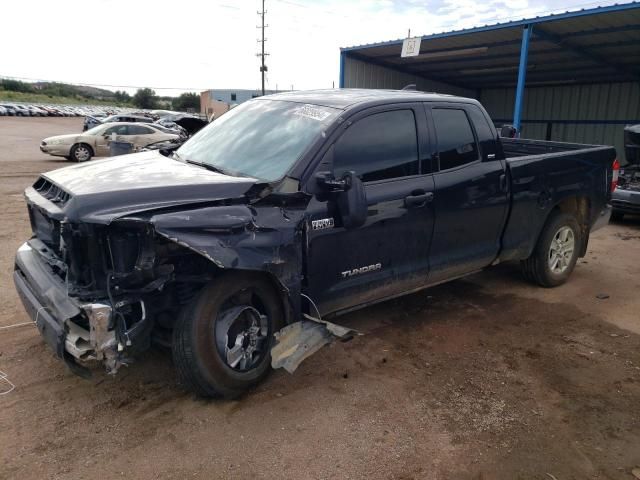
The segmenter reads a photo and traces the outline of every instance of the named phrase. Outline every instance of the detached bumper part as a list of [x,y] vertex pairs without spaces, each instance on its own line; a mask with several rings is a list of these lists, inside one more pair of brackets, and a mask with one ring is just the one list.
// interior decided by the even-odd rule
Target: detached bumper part
[[306,315],[304,320],[293,323],[275,333],[276,345],[271,349],[272,363],[272,368],[283,368],[290,373],[294,372],[303,361],[324,346],[330,343],[336,338],[347,339],[360,333],[354,330]]
[[[120,352],[121,348],[117,341],[115,330],[109,328],[111,323],[112,309],[110,305],[102,303],[78,304],[67,295],[65,283],[50,270],[47,264],[41,258],[35,248],[44,248],[39,241],[32,244],[28,242],[20,247],[16,256],[15,270],[13,275],[16,289],[27,312],[36,325],[44,340],[59,358],[63,359],[68,363],[74,360],[99,360],[103,362],[108,372],[114,374],[123,363]],[[83,318],[88,319],[89,331],[74,321]],[[69,365],[74,373],[80,373],[76,365]]]

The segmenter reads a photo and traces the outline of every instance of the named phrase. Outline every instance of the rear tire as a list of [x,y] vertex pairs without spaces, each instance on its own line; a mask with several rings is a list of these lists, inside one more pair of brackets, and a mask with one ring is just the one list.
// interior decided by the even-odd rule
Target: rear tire
[[90,160],[93,155],[93,152],[90,146],[85,144],[81,143],[73,146],[70,151],[70,155],[71,159],[77,162],[85,162]]
[[533,252],[529,258],[521,262],[522,271],[526,279],[539,285],[548,288],[558,286],[566,282],[575,267],[582,242],[581,230],[577,220],[571,215],[558,212],[551,214],[541,233]]
[[[209,283],[182,312],[174,326],[172,344],[173,357],[180,381],[187,388],[200,396],[234,398],[258,383],[269,373],[271,366],[270,352],[274,342],[273,334],[283,326],[284,315],[279,293],[263,275],[241,272],[229,272]],[[238,310],[245,312],[235,316]],[[254,316],[254,312],[259,312],[259,317]]]

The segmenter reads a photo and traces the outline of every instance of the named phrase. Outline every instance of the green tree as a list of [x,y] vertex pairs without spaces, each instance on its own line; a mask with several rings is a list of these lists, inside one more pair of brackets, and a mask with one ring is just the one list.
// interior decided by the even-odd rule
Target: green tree
[[11,91],[29,93],[34,92],[34,89],[32,85],[28,83],[16,80],[6,79],[2,79],[0,82],[4,90]]
[[154,90],[147,88],[141,88],[135,93],[132,100],[134,105],[140,108],[147,109],[151,109],[156,108],[158,98]]
[[172,109],[179,111],[186,111],[190,109],[197,111],[199,111],[200,107],[200,98],[198,94],[191,92],[187,93],[182,93],[179,97],[175,97],[172,101]]
[[114,94],[116,101],[120,103],[129,103],[131,100],[131,96],[127,93],[128,92],[116,90]]

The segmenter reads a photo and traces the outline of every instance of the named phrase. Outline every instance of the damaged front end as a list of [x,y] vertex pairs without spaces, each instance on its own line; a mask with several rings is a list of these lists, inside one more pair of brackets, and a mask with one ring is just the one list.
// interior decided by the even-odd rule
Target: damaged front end
[[[306,223],[305,208],[308,198],[297,190],[297,185],[286,187],[286,193],[245,179],[229,180],[202,191],[210,196],[202,201],[192,201],[183,187],[170,196],[166,186],[128,191],[129,202],[121,194],[89,191],[85,194],[66,191],[45,177],[25,192],[33,235],[16,253],[14,282],[25,307],[47,343],[77,373],[87,375],[86,363],[92,361],[101,362],[109,373],[114,374],[138,352],[146,350],[153,342],[170,347],[174,327],[182,312],[205,286],[230,270],[258,272],[269,278],[282,297],[284,318],[272,355],[274,368],[282,367],[291,372],[306,358],[335,337],[346,338],[355,332],[302,315],[313,305],[303,301],[303,253]],[[69,171],[64,178],[80,189],[83,185]],[[206,173],[216,181],[223,175]]]
[[[190,303],[200,290],[227,270],[243,270],[261,272],[271,277],[285,300],[285,323],[290,323],[300,310],[302,226],[304,222],[304,199],[297,195],[289,203],[264,201],[260,206],[251,205],[250,200],[260,198],[250,189],[244,197],[133,211],[119,211],[103,222],[105,216],[93,218],[86,210],[84,219],[68,214],[64,207],[71,195],[43,179],[25,193],[34,237],[20,248],[16,256],[14,282],[25,306],[49,346],[78,373],[87,374],[88,370],[80,368],[88,361],[101,361],[109,373],[116,373],[120,367],[130,362],[133,354],[148,348],[153,341],[169,347],[174,325],[184,307]],[[76,197],[76,207],[81,208],[87,203],[80,204]]]
[[80,374],[79,365],[92,359],[103,362],[108,372],[113,373],[129,361],[129,353],[148,348],[159,308],[168,303],[173,303],[175,299],[164,299],[163,289],[166,283],[176,278],[174,265],[156,261],[157,250],[151,230],[144,228],[134,230],[94,225],[75,225],[47,218],[48,231],[43,231],[42,217],[35,225],[36,236],[24,244],[17,252],[14,275],[14,282],[24,305],[49,345]]

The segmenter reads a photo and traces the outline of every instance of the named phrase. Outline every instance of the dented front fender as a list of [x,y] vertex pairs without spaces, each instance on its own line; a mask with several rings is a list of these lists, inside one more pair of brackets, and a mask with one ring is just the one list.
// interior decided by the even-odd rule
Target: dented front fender
[[164,213],[153,215],[149,220],[156,233],[203,256],[219,268],[258,271],[265,272],[277,280],[281,288],[286,294],[295,317],[299,315],[299,300],[302,276],[302,244],[305,213],[303,209],[289,209],[278,206],[227,205],[229,206],[211,206],[185,211]]

